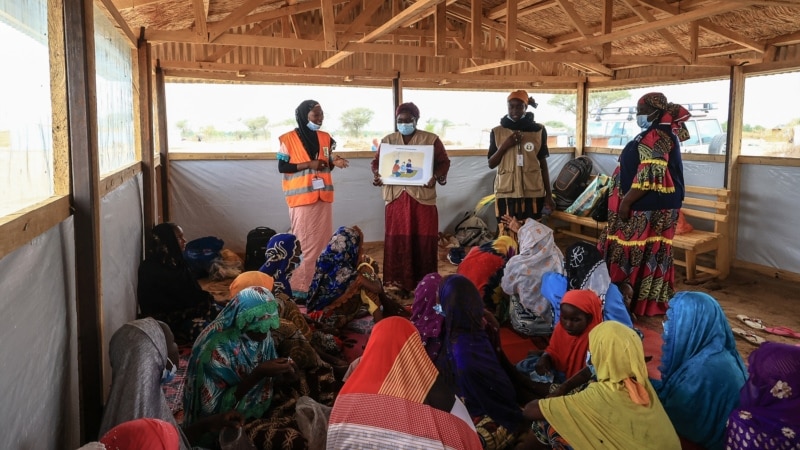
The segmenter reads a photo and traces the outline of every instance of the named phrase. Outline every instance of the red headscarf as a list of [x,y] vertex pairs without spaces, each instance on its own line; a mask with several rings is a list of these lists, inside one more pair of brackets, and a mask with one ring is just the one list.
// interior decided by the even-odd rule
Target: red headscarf
[[141,418],[121,423],[109,430],[99,441],[105,445],[107,450],[178,450],[180,446],[177,429],[172,424],[158,419],[146,418]]
[[400,115],[401,113],[406,112],[416,119],[419,119],[420,115],[419,108],[415,104],[411,102],[407,102],[399,105],[396,110],[396,116]]
[[565,372],[567,378],[571,377],[581,370],[585,365],[586,354],[589,347],[589,332],[596,326],[602,322],[603,318],[600,300],[592,290],[570,290],[565,293],[560,304],[569,304],[592,316],[584,332],[579,336],[572,336],[558,323],[555,327],[546,351],[551,357],[556,370]]

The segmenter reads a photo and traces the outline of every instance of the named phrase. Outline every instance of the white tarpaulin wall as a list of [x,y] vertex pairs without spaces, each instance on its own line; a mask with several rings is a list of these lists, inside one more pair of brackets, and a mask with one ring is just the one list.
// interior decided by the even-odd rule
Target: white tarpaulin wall
[[[207,160],[203,161],[173,161],[170,165],[170,191],[172,220],[183,228],[188,240],[210,235],[218,237],[225,242],[225,247],[243,254],[247,231],[258,226],[268,226],[279,232],[289,231],[290,224],[288,210],[281,187],[281,178],[275,160],[245,160],[231,161]],[[372,186],[371,158],[350,158],[350,168],[333,170],[335,192],[334,213],[334,227],[356,224],[364,231],[366,241],[384,241],[384,204],[380,188]],[[481,198],[493,192],[494,170],[489,170],[485,156],[451,157],[451,165],[446,186],[437,186],[440,231],[451,231],[466,211],[472,210]],[[570,154],[553,154],[548,160],[551,172],[557,174],[569,158]],[[492,228],[495,223],[492,212],[482,215]]]
[[4,401],[0,413],[0,449],[40,449],[77,448],[79,436],[78,382],[76,324],[74,222],[71,217],[0,260],[0,352],[0,398]]

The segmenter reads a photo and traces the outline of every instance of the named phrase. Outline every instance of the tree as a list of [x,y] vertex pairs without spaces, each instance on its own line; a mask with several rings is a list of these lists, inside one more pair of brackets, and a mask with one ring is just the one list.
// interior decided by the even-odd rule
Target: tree
[[[630,98],[630,93],[627,91],[607,91],[605,92],[596,92],[589,95],[588,104],[589,112],[595,111],[599,109],[610,105],[619,101],[625,100]],[[556,94],[548,102],[548,104],[555,106],[565,111],[576,114],[577,110],[576,99],[576,95],[564,94]]]
[[360,136],[361,129],[370,122],[374,114],[372,110],[362,107],[358,107],[343,112],[341,118],[342,125],[350,136]]
[[439,121],[439,129],[438,136],[443,139],[445,136],[448,128],[454,125],[455,125],[455,123],[447,119],[442,119],[440,120]]
[[191,137],[193,133],[189,126],[188,120],[184,120],[177,121],[176,126],[180,131],[181,138],[185,139]]
[[270,136],[270,132],[266,129],[269,123],[269,119],[264,116],[260,116],[255,118],[240,120],[248,129],[252,138],[254,139],[258,137],[259,133],[263,133],[263,137],[268,140]]

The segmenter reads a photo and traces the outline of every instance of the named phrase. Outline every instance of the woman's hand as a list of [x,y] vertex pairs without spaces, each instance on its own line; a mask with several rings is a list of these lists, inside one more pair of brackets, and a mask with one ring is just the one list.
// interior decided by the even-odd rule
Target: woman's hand
[[551,393],[546,396],[546,398],[558,397],[567,395],[569,393],[568,392],[565,387],[565,384],[562,384]]
[[316,159],[305,163],[308,164],[307,169],[312,170],[317,170],[324,169],[328,167],[328,163],[325,161]]
[[517,219],[513,217],[508,214],[506,214],[501,217],[501,221],[505,227],[512,231],[516,233],[518,232],[522,225]]
[[505,139],[502,145],[503,149],[508,149],[520,143],[522,138],[522,133],[519,131],[515,131]]
[[624,221],[628,221],[630,217],[630,206],[628,205],[623,201],[620,205],[618,211],[618,215],[620,219]]
[[376,172],[374,175],[372,184],[375,186],[383,186],[382,178],[381,178],[380,174]]
[[539,359],[535,365],[534,369],[538,375],[544,375],[552,371],[552,362],[549,356],[545,352]]
[[287,373],[294,374],[297,366],[291,359],[282,357],[260,363],[254,370],[259,372],[264,377],[273,377]]
[[225,428],[240,428],[244,423],[244,416],[237,411],[230,411],[218,414],[211,416],[209,416],[208,429],[213,432],[218,432]]
[[551,212],[556,211],[556,205],[554,200],[552,194],[545,196],[545,205],[550,211]]
[[436,177],[434,176],[432,176],[430,180],[423,186],[426,188],[433,188],[436,182]]
[[345,168],[349,167],[349,162],[347,159],[343,158],[337,154],[337,155],[334,156],[333,161],[333,165],[338,168]]

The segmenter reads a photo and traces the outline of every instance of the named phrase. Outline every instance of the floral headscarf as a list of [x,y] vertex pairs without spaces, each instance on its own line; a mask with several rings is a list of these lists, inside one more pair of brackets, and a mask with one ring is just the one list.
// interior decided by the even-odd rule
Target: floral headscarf
[[363,236],[362,231],[356,226],[348,227],[342,226],[334,234],[325,250],[321,253],[316,262],[315,273],[309,288],[308,311],[318,311],[330,306],[335,307],[335,303],[347,289],[350,284],[354,281],[358,274],[357,268],[361,260],[361,255]]
[[293,234],[285,233],[281,233],[273,236],[267,244],[265,253],[266,261],[259,270],[264,273],[273,277],[274,281],[274,286],[272,290],[274,294],[284,293],[291,295],[292,291],[289,279],[292,273],[298,266],[290,261],[296,256],[299,256],[298,252],[297,237]]
[[[657,92],[651,92],[641,97],[638,102],[638,106],[647,105],[661,112],[661,116],[659,122],[660,125],[669,125],[673,133],[682,141],[688,140],[690,136],[683,123],[692,116],[682,105],[668,102],[664,94]],[[668,153],[668,149],[659,153]]]
[[412,313],[411,320],[419,332],[426,351],[434,362],[441,347],[441,336],[444,317],[433,310],[433,308],[439,301],[437,295],[442,276],[437,273],[432,273],[425,276],[418,284],[415,290],[415,297],[412,307]]
[[[268,377],[263,379],[252,388],[237,402],[234,394],[239,383],[261,363],[276,358],[277,354],[270,331],[279,327],[278,305],[271,293],[263,287],[251,287],[243,290],[227,304],[214,321],[205,328],[195,342],[189,362],[184,393],[184,424],[190,424],[203,417],[235,409],[243,414],[245,418],[260,417],[270,407],[272,392],[272,379]],[[265,339],[258,341],[251,339],[247,332],[265,334]]]
[[734,409],[728,420],[726,447],[735,450],[747,448],[800,448],[800,347],[792,345],[772,342],[765,342],[748,357],[750,377],[741,389],[738,408]]

